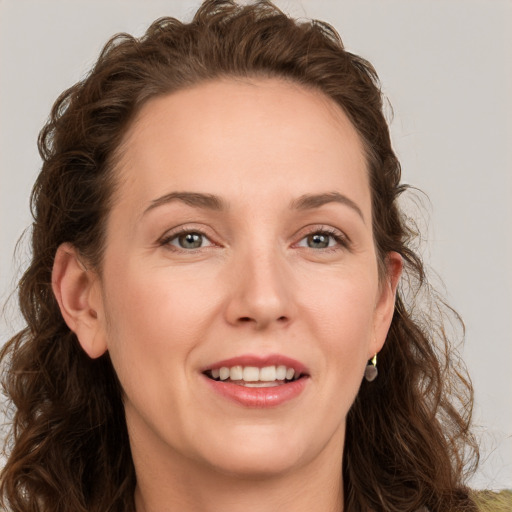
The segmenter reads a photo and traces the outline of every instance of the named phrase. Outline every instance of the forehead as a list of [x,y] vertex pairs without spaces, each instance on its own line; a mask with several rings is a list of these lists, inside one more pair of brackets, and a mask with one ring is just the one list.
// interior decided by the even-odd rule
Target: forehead
[[121,195],[135,193],[141,201],[148,200],[164,188],[223,194],[238,187],[238,193],[251,187],[256,191],[264,180],[269,194],[272,189],[288,190],[290,194],[313,193],[334,187],[353,188],[356,195],[362,195],[368,187],[366,164],[362,142],[356,130],[340,107],[321,92],[279,79],[224,79],[205,83],[167,95],[151,99],[142,107],[127,133],[121,149],[118,169],[121,187],[118,191]]

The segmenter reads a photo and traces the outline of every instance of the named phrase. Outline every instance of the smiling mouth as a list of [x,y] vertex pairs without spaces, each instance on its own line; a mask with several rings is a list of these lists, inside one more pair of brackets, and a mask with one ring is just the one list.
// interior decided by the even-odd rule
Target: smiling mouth
[[215,381],[220,381],[246,387],[270,387],[281,386],[300,379],[307,376],[286,365],[258,367],[237,365],[230,367],[225,366],[218,368],[211,369],[203,372],[207,377]]

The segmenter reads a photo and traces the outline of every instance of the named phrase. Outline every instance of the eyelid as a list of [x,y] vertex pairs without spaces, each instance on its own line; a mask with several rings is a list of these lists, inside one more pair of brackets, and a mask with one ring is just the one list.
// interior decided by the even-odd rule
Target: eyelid
[[[220,246],[220,244],[214,240],[214,237],[208,233],[209,230],[193,224],[184,224],[166,231],[157,241],[158,246],[165,246],[179,252],[195,252],[208,249],[215,246]],[[175,245],[171,245],[170,242],[178,237],[188,233],[195,233],[199,234],[205,238],[210,242],[210,245],[193,249],[185,249]]]
[[[183,252],[195,252],[215,247],[223,246],[216,241],[216,237],[209,233],[213,230],[192,223],[180,225],[166,231],[157,241],[158,245],[163,246],[172,247],[172,250]],[[308,236],[318,233],[325,234],[332,237],[337,241],[337,245],[322,249],[311,249],[315,251],[337,250],[339,247],[350,248],[352,243],[348,235],[339,229],[330,225],[316,224],[302,228],[294,238],[297,241],[292,244],[292,246],[298,247],[298,243]],[[196,233],[201,235],[209,241],[210,245],[193,249],[184,249],[168,243],[181,235],[188,233]]]
[[[300,231],[299,232],[297,237],[295,237],[299,240],[292,245],[298,246],[296,245],[308,236],[319,233],[324,234],[331,236],[338,242],[338,246],[349,248],[352,243],[349,237],[344,232],[339,229],[329,225],[323,225],[319,224],[315,225],[307,226]],[[322,249],[311,249],[317,251],[335,250],[337,247],[330,247]]]

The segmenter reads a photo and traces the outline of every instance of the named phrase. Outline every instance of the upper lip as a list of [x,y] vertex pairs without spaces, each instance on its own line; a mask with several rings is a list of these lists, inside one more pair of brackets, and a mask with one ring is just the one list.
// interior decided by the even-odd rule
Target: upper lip
[[308,373],[306,366],[300,362],[290,357],[279,354],[260,355],[250,354],[242,355],[218,361],[211,364],[201,369],[202,372],[223,367],[244,366],[252,366],[260,368],[271,366],[276,366],[283,365],[289,368],[294,368],[296,376],[299,374],[304,375]]

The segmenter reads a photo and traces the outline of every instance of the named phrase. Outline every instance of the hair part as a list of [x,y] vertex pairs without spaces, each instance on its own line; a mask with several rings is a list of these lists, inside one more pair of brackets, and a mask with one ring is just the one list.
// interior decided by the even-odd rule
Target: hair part
[[[421,259],[410,246],[413,234],[396,203],[406,187],[400,184],[400,165],[392,149],[378,77],[372,65],[347,51],[334,28],[320,21],[295,22],[266,0],[242,7],[231,1],[207,0],[187,25],[171,17],[156,20],[141,39],[119,33],[106,44],[90,74],[58,97],[47,123],[39,135],[39,150],[44,163],[31,195],[33,260],[19,283],[19,304],[28,326],[13,337],[0,353],[4,366],[4,387],[15,409],[9,456],[1,475],[0,499],[14,511],[77,512],[134,511],[133,494],[136,481],[124,415],[121,388],[107,353],[96,361],[88,358],[63,320],[51,287],[51,272],[57,248],[66,241],[74,245],[87,263],[101,273],[106,220],[116,196],[116,164],[122,152],[122,141],[139,110],[150,99],[215,79],[264,77],[279,78],[322,92],[343,109],[361,137],[366,152],[372,199],[373,232],[382,273],[388,252],[395,251],[403,257],[407,277],[399,290],[390,331],[379,357],[379,379],[374,384],[364,382],[348,416],[343,466],[345,509],[353,512],[370,510],[403,511],[428,506],[431,511],[472,510],[472,502],[464,483],[466,455],[476,461],[477,449],[469,429],[473,396],[471,384],[458,363],[442,318],[460,319],[429,288]],[[409,298],[417,296],[421,289],[428,300],[424,309]]]

